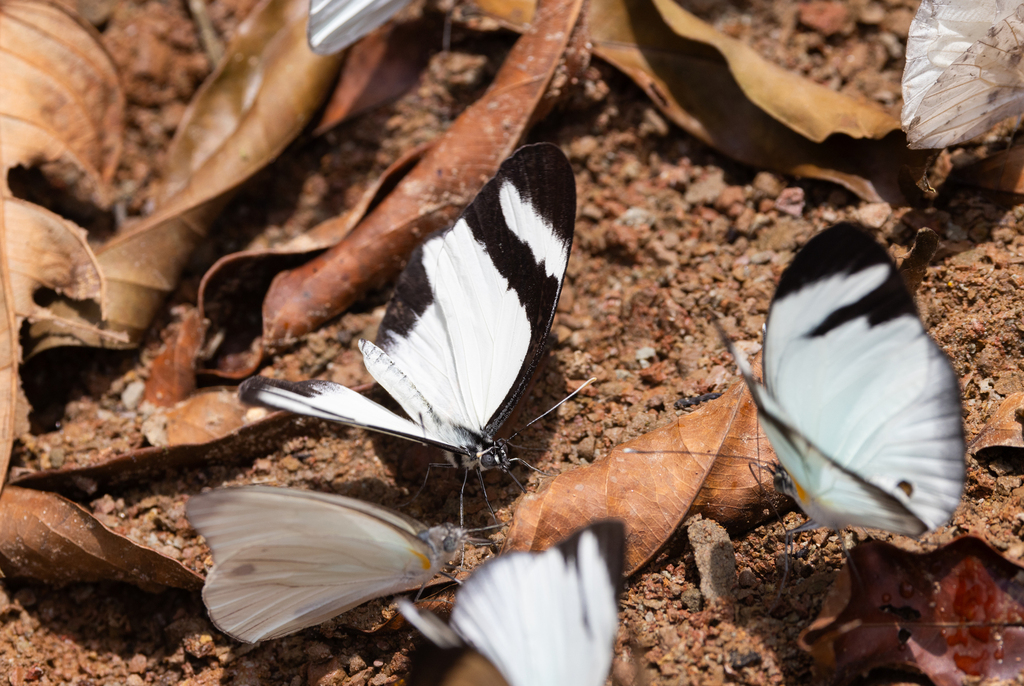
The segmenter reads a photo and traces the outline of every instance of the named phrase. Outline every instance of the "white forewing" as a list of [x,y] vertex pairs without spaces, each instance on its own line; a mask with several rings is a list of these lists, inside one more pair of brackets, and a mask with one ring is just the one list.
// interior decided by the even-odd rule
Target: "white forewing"
[[340,51],[381,25],[408,3],[410,0],[311,0],[307,33],[310,47],[316,54],[327,55]]
[[383,508],[340,496],[268,487],[248,487],[213,491],[192,497],[188,504],[188,516],[194,527],[204,536],[213,554],[215,564],[202,593],[213,622],[224,632],[248,643],[278,637],[319,623],[371,599],[419,587],[431,579],[445,562],[419,535],[426,527]]
[[906,52],[906,64],[902,81],[904,104],[901,117],[904,130],[908,129],[926,92],[936,83],[942,72],[961,56],[977,41],[983,38],[994,24],[1013,13],[1019,3],[1018,0],[922,0],[909,31]]
[[540,554],[515,553],[496,559],[475,572],[459,592],[450,623],[453,629],[469,644],[490,660],[513,686],[565,685],[598,686],[604,683],[611,665],[613,644],[618,623],[615,580],[611,579],[594,534],[586,530],[580,537],[577,560],[570,559],[557,547]]

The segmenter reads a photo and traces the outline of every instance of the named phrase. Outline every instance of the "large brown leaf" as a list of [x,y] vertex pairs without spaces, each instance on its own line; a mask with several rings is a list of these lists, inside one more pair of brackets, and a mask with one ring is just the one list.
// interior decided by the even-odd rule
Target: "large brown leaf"
[[969,678],[1015,678],[1024,671],[1024,566],[1000,555],[979,538],[966,535],[931,553],[910,553],[883,542],[871,541],[854,549],[822,608],[821,614],[801,636],[801,646],[812,652],[819,667],[832,673],[831,684],[847,684],[869,670],[882,667],[907,667],[924,673],[938,686],[962,685]]
[[[794,175],[828,180],[842,185],[866,200],[904,204],[904,190],[910,191],[907,181],[923,170],[928,155],[920,151],[908,151],[899,121],[872,105],[831,90],[768,62],[750,47],[718,31],[680,7],[674,0],[591,0],[589,19],[595,54],[615,66],[634,80],[669,118],[692,135],[733,158],[757,168],[767,168]],[[510,25],[527,15],[528,0],[506,3],[499,0],[473,0],[483,11]]]
[[621,519],[626,525],[626,575],[632,574],[653,557],[687,516],[699,513],[735,530],[749,528],[777,512],[783,501],[771,490],[769,468],[777,463],[767,438],[759,430],[755,407],[744,383],[733,385],[724,395],[670,424],[619,446],[606,457],[589,466],[562,473],[538,493],[526,496],[519,505],[506,539],[505,550],[544,550],[572,532],[597,520],[612,518]]
[[382,284],[397,275],[411,251],[428,235],[451,221],[496,171],[501,162],[514,150],[543,105],[543,97],[565,54],[570,75],[586,61],[585,49],[570,47],[570,37],[581,38],[574,32],[583,0],[541,0],[533,26],[516,42],[486,94],[463,112],[411,173],[340,243],[302,267],[277,276],[263,304],[264,345],[282,347],[345,310],[368,289]]
[[12,168],[57,163],[67,171],[75,170],[97,204],[104,204],[109,193],[106,185],[116,168],[123,125],[124,98],[112,62],[90,27],[55,4],[17,0],[0,4],[0,224],[0,485],[5,477],[13,438],[27,422],[27,404],[20,395],[17,367],[21,357],[18,336],[22,320],[67,331],[75,330],[76,322],[63,319],[55,309],[46,305],[54,294],[86,302],[99,313],[105,284],[83,229],[38,205],[13,197],[7,178]]
[[[183,118],[169,152],[161,198],[155,213],[98,250],[98,262],[107,281],[105,329],[127,333],[130,338],[114,347],[134,346],[168,293],[175,287],[186,261],[236,187],[273,160],[310,120],[328,90],[341,58],[316,56],[307,47],[305,26],[308,3],[303,0],[262,0],[241,25],[221,64],[198,91]],[[76,331],[63,331],[45,323],[32,327],[31,336],[37,340],[33,353],[58,345],[86,345],[111,347],[109,339]],[[98,315],[63,301],[60,313],[99,325]]]
[[112,580],[128,582],[150,592],[170,587],[198,590],[203,585],[203,578],[172,559],[135,543],[107,529],[82,507],[56,494],[9,486],[0,495],[0,571],[7,577],[25,577],[52,583],[89,582]]

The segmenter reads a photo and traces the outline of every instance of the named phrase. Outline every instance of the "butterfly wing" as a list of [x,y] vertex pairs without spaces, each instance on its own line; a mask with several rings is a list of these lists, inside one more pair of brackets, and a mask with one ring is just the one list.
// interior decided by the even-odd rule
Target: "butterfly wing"
[[467,440],[465,432],[447,422],[440,421],[424,402],[422,413],[417,415],[418,423],[398,416],[375,402],[340,384],[318,380],[292,382],[254,375],[239,386],[239,397],[243,402],[260,405],[355,426],[436,446],[446,450],[461,451]]
[[1019,2],[1014,0],[922,0],[909,31],[906,53],[906,64],[902,80],[904,106],[902,112],[902,128],[908,130],[926,93],[932,88],[945,70],[959,58],[976,42],[983,39],[993,26],[1014,12]]
[[968,140],[983,133],[1000,121],[1024,113],[1024,66],[1020,63],[1024,54],[1024,6],[1018,9],[992,26],[986,35],[973,44],[941,73],[933,86],[926,91],[907,130],[910,148],[941,148]]
[[[760,398],[779,423],[789,427],[839,469],[823,469],[816,455],[798,445],[777,451],[781,463],[810,498],[838,502],[838,516],[849,517],[843,524],[883,528],[892,524],[890,515],[874,517],[875,510],[891,512],[903,506],[931,530],[946,522],[958,504],[964,480],[964,445],[958,378],[944,354],[925,332],[908,291],[884,250],[869,236],[851,224],[838,224],[815,237],[799,253],[781,279],[769,313],[763,356],[766,392]],[[846,507],[841,488],[862,493],[866,490],[849,482],[850,474],[878,489],[867,497],[878,499],[882,493],[900,503],[879,502],[876,508],[860,509],[852,502]]]
[[371,599],[418,587],[429,580],[447,560],[439,559],[419,536],[427,527],[384,508],[341,496],[259,486],[216,490],[192,497],[186,506],[189,519],[210,545],[215,564],[203,588],[203,597],[215,626],[231,636],[247,643],[276,638],[322,622]]
[[307,30],[308,43],[312,51],[323,56],[338,52],[380,26],[407,4],[410,0],[311,0]]
[[515,553],[499,557],[476,570],[459,591],[451,618],[451,626],[459,636],[493,663],[512,686],[540,686],[572,683],[584,686],[598,686],[604,683],[610,669],[618,623],[618,597],[623,561],[624,531],[621,522],[602,522],[584,529],[557,546],[539,554]]
[[453,227],[430,238],[413,254],[398,283],[379,330],[376,346],[364,347],[364,359],[372,376],[393,395],[410,417],[431,416],[491,438],[508,416],[524,391],[540,357],[554,314],[573,238],[575,211],[575,179],[566,157],[555,145],[541,144],[521,147],[483,188]]

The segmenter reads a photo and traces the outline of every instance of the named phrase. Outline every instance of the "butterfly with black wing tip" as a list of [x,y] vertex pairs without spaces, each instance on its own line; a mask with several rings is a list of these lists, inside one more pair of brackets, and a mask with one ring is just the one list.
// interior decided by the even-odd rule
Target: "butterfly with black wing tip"
[[401,406],[410,419],[403,418],[342,385],[326,381],[287,382],[258,376],[246,380],[238,390],[243,401],[344,423],[443,448],[451,466],[478,471],[495,467],[507,472],[515,458],[509,458],[505,442],[494,437],[523,394],[542,355],[560,293],[573,238],[575,217],[575,178],[566,156],[553,144],[524,146],[507,159],[451,228],[434,234],[413,253],[397,284],[379,328],[376,344],[360,339],[359,344],[367,370]]
[[333,54],[347,47],[383,24],[411,1],[409,0],[311,0],[307,30],[307,37],[310,48],[315,54],[326,55]]
[[212,552],[215,565],[205,581],[202,595],[213,623],[224,633],[247,643],[276,638],[322,623],[369,600],[422,587],[460,552],[468,534],[452,524],[428,527],[415,520],[378,505],[338,495],[262,486],[217,489],[191,497],[187,504],[187,515],[194,528],[203,535]]
[[783,274],[769,309],[763,351],[764,386],[756,382],[744,357],[726,340],[757,406],[759,418],[783,469],[775,471],[775,489],[794,498],[811,521],[799,528],[862,526],[916,537],[947,522],[959,503],[965,476],[965,448],[958,377],[946,356],[926,333],[904,282],[883,248],[857,226],[843,222],[810,239]]
[[[506,683],[512,686],[534,686],[555,685],[598,686],[604,684],[611,665],[618,624],[618,600],[624,561],[624,527],[620,521],[603,521],[586,527],[543,553],[511,553],[492,559],[473,572],[457,592],[455,606],[447,624],[431,613],[421,612],[407,599],[399,599],[399,607],[404,616],[440,650],[440,655],[417,661],[411,683],[415,685],[469,683]],[[458,676],[472,675],[474,682],[454,680]]]

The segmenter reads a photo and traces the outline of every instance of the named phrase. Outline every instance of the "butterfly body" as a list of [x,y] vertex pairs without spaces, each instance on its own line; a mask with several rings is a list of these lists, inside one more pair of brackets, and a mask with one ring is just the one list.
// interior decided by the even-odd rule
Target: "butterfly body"
[[964,443],[958,379],[947,358],[923,329],[909,292],[885,251],[867,234],[850,224],[839,224],[810,240],[783,275],[770,307],[763,350],[764,386],[755,382],[745,361],[739,363],[758,407],[759,417],[784,470],[775,474],[776,489],[793,497],[815,524],[832,528],[860,526],[917,536],[946,522],[958,504],[964,481]]

